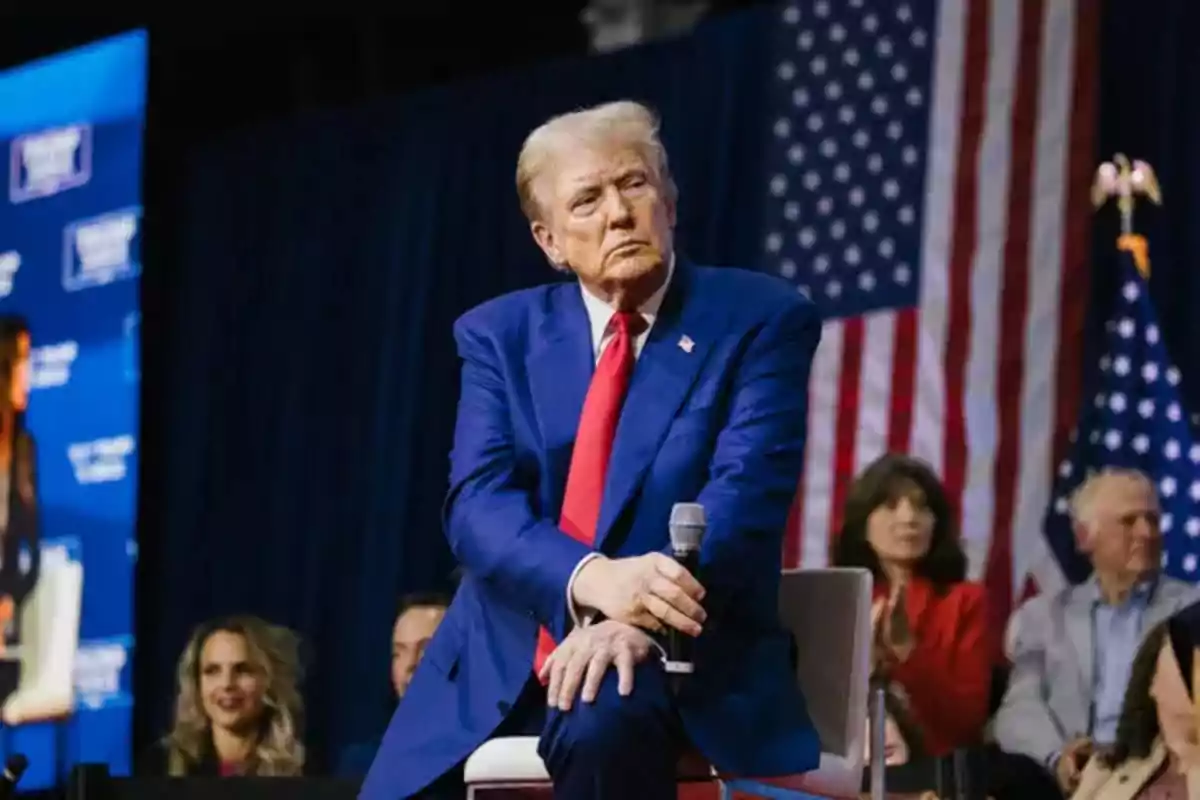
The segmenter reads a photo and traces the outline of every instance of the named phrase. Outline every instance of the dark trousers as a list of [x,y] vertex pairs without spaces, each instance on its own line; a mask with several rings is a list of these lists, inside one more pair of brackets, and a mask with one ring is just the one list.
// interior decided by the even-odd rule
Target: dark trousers
[[[673,800],[676,796],[676,763],[686,740],[672,702],[665,675],[657,661],[637,666],[633,693],[625,698],[618,695],[616,669],[609,669],[593,704],[576,700],[569,713],[546,708],[545,690],[532,677],[516,704],[494,736],[539,735],[538,750],[553,780],[555,800]],[[465,796],[461,766],[434,783],[419,796],[425,800],[457,800]]]
[[[940,798],[965,798],[969,800],[980,800],[985,797],[994,800],[1065,800],[1050,772],[1027,756],[1003,752],[993,744],[961,751],[959,755],[947,755],[940,758],[922,757],[900,766],[886,768],[884,777],[888,793],[915,795],[928,791],[937,792]],[[870,790],[870,770],[864,770],[861,792],[866,793]],[[961,769],[954,768],[956,759]]]
[[1051,772],[1043,766],[1026,755],[1004,752],[994,745],[988,748],[988,795],[996,800],[1063,800],[1064,796]]

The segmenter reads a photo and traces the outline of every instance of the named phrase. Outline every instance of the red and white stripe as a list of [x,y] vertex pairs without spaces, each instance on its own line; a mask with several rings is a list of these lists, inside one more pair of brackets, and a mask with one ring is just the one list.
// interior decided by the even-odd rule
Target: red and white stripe
[[1041,533],[1056,464],[1077,411],[1081,354],[1079,344],[1087,287],[1087,190],[1091,176],[1096,10],[1091,0],[941,0],[934,70],[919,308],[828,322],[813,365],[805,471],[793,511],[785,558],[786,566],[827,564],[829,540],[840,524],[840,511],[853,476],[884,451],[906,452],[929,461],[945,481],[953,502],[962,510],[962,529],[973,579],[987,580],[998,619],[1005,618],[1028,573],[1045,589],[1063,581]]

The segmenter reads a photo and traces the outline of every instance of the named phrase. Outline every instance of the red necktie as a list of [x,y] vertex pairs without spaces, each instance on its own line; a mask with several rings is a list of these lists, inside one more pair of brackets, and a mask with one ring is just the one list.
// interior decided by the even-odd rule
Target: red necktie
[[[589,546],[594,542],[613,442],[622,406],[635,361],[634,338],[644,329],[645,321],[638,313],[618,312],[613,317],[610,325],[615,327],[615,335],[599,359],[585,399],[569,468],[559,525],[560,529],[577,540]],[[539,673],[556,644],[547,629],[541,628],[534,660],[534,673]]]

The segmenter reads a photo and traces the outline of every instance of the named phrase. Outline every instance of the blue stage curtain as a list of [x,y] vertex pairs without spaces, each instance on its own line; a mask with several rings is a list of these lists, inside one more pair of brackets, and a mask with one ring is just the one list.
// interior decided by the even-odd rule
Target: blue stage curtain
[[457,315],[492,295],[556,278],[531,240],[515,199],[514,162],[524,135],[550,115],[604,100],[634,98],[649,102],[664,116],[664,136],[681,192],[679,239],[683,251],[697,260],[754,266],[762,250],[764,96],[771,73],[765,42],[774,11],[765,9],[728,16],[686,38],[597,58],[555,63],[462,86],[444,87],[376,106],[332,112],[286,126],[260,128],[223,141],[196,157],[185,177],[188,189],[178,247],[157,249],[158,284],[168,296],[156,313],[170,352],[162,353],[161,387],[147,390],[147,402],[160,403],[161,430],[147,429],[144,440],[163,456],[147,483],[162,493],[143,504],[144,554],[138,596],[146,623],[139,632],[138,730],[164,731],[173,698],[173,666],[192,625],[214,614],[246,610],[295,627],[308,641],[308,740],[319,765],[347,743],[380,734],[389,717],[389,641],[397,598],[403,592],[443,587],[454,566],[439,525],[459,376],[450,325]]
[[[1200,104],[1193,100],[1200,82],[1200,52],[1193,33],[1200,28],[1200,5],[1188,0],[1163,0],[1150,4],[1136,0],[1105,0],[1102,16],[1099,137],[1100,157],[1109,160],[1116,151],[1149,162],[1156,172],[1164,196],[1161,209],[1141,201],[1133,227],[1149,240],[1152,268],[1150,284],[1166,342],[1183,375],[1189,411],[1200,412]],[[1095,228],[1097,253],[1111,253],[1118,230],[1116,212],[1111,207],[1102,213]],[[1099,258],[1096,299],[1111,297],[1112,270]]]

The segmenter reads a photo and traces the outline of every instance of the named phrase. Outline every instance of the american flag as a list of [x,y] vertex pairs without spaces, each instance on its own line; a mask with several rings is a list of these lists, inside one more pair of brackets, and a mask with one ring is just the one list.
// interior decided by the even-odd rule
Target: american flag
[[825,316],[823,338],[813,364],[805,473],[795,502],[784,565],[823,566],[849,483],[857,472],[884,451],[907,452],[931,462],[961,510],[972,579],[987,579],[997,620],[1005,617],[1028,571],[1053,558],[1041,532],[1056,472],[1078,404],[1082,330],[1088,271],[1086,244],[1092,160],[1095,2],[1080,0],[792,0],[781,7],[774,62],[766,247],[770,267],[813,298]]
[[1090,572],[1090,565],[1076,553],[1068,510],[1070,496],[1088,474],[1105,467],[1139,468],[1156,482],[1162,508],[1161,527],[1164,537],[1164,567],[1169,574],[1193,582],[1199,578],[1197,557],[1200,552],[1200,439],[1197,435],[1196,416],[1188,415],[1180,387],[1182,375],[1169,356],[1145,280],[1127,253],[1118,257],[1119,297],[1106,324],[1104,348],[1093,369],[1069,456],[1060,465],[1053,499],[1046,516],[1046,533],[1051,546],[1068,577],[1078,582]]

